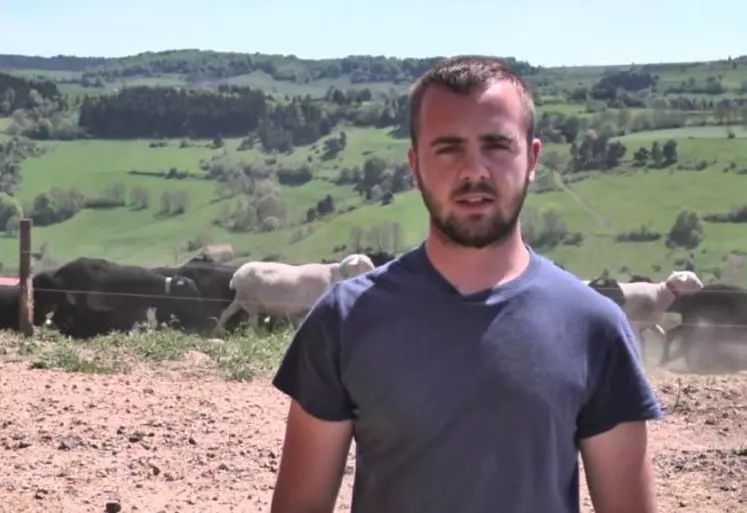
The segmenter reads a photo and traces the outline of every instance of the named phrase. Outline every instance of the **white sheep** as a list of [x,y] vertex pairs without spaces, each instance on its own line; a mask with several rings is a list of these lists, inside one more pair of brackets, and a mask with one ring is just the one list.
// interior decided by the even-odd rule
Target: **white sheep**
[[665,340],[665,333],[659,324],[664,314],[677,296],[693,293],[703,288],[704,284],[693,271],[674,271],[665,281],[656,283],[641,282],[619,283],[625,298],[622,308],[633,326],[638,330],[642,354],[645,360],[643,332],[647,330],[654,332],[662,339],[663,344]]
[[219,331],[228,319],[243,308],[253,320],[254,327],[258,327],[260,311],[270,315],[279,315],[294,316],[308,311],[332,284],[364,273],[374,269],[374,264],[366,254],[351,254],[339,262],[323,264],[317,263],[294,265],[276,262],[251,261],[243,264],[234,274],[228,285],[235,292],[234,300],[222,313],[214,330]]

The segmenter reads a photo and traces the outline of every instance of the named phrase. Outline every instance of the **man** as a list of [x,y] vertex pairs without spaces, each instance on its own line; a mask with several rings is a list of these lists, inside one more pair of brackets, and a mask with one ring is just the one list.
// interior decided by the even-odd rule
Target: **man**
[[284,450],[272,505],[272,513],[332,513],[353,433],[357,449],[352,513],[574,513],[579,511],[578,450],[582,456],[596,513],[651,513],[655,512],[652,470],[647,445],[647,420],[660,417],[660,409],[641,369],[632,330],[619,307],[524,245],[518,220],[540,154],[541,142],[534,137],[534,109],[531,95],[522,81],[491,57],[461,57],[444,60],[426,73],[412,89],[410,166],[430,216],[430,230],[424,245],[369,273],[333,286],[319,301],[300,326],[275,377],[274,385],[291,397]]

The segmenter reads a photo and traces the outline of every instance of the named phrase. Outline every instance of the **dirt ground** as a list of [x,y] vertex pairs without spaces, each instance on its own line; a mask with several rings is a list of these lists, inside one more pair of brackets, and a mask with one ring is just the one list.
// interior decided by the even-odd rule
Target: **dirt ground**
[[[210,364],[204,355],[192,353],[179,366],[163,371],[144,370],[125,375],[98,375],[29,369],[29,363],[0,363],[0,504],[1,513],[42,512],[268,512],[280,457],[287,401],[263,378],[250,383],[225,382],[208,374]],[[734,513],[747,511],[747,373],[725,376],[700,376],[659,371],[651,374],[667,413],[667,420],[653,426],[653,444],[657,471],[660,512]],[[350,460],[336,511],[349,511],[354,462]],[[593,512],[584,488],[583,512]]]

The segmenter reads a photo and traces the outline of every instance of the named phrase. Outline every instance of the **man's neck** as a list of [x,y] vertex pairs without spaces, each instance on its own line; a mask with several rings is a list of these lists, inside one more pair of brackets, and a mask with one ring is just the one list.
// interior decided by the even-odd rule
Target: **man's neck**
[[499,245],[478,249],[459,246],[447,240],[440,234],[431,232],[426,240],[425,247],[426,253],[431,263],[445,279],[464,295],[480,292],[513,280],[521,275],[528,266],[530,261],[530,254],[523,241],[519,230]]

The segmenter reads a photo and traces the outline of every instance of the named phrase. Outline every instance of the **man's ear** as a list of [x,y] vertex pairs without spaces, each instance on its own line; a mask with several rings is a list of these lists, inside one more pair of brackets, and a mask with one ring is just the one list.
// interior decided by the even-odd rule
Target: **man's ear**
[[418,164],[418,158],[417,153],[415,149],[411,147],[408,151],[408,161],[415,185],[420,191],[421,188],[421,181]]
[[538,164],[542,149],[542,141],[538,138],[534,138],[530,146],[528,155],[529,161],[528,177],[527,178],[530,183],[534,182],[536,174],[536,168]]

